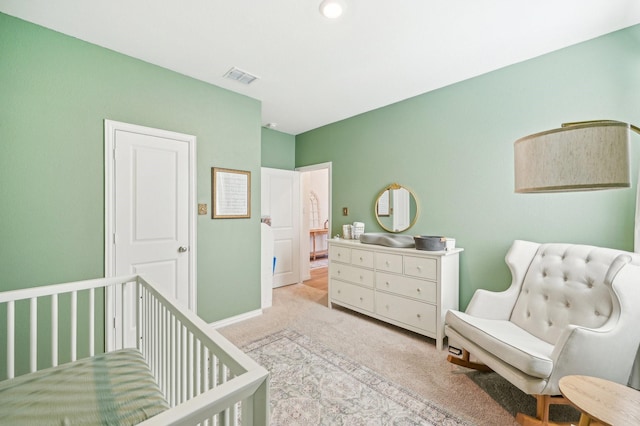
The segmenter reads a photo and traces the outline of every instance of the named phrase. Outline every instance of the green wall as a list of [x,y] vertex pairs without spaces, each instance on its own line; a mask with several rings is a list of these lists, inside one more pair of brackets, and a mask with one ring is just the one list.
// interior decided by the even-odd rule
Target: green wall
[[272,129],[262,128],[262,150],[261,163],[263,167],[291,170],[295,169],[295,136],[273,130]]
[[35,25],[0,13],[0,241],[0,291],[104,276],[104,151],[103,120],[109,119],[196,135],[197,139],[197,202],[208,204],[211,212],[211,166],[252,171],[251,219],[211,219],[210,215],[198,216],[198,288],[198,314],[208,322],[260,309],[260,245],[246,243],[259,238],[261,141],[261,106],[258,101]]
[[[500,290],[508,286],[511,277],[504,261],[505,253],[514,239],[526,239],[541,242],[564,242],[583,243],[632,250],[635,188],[629,189],[576,193],[540,194],[514,194],[513,141],[528,134],[557,127],[563,122],[597,119],[614,119],[640,124],[640,25],[621,31],[490,73],[299,135],[296,139],[296,167],[333,161],[333,234],[340,233],[342,224],[363,220],[367,231],[381,231],[373,214],[374,197],[389,183],[398,182],[414,190],[420,203],[421,215],[409,234],[443,235],[456,238],[457,245],[465,249],[461,256],[461,307],[465,308],[476,288]],[[637,176],[639,134],[632,133],[633,176]],[[342,207],[349,207],[350,216],[342,216]]]

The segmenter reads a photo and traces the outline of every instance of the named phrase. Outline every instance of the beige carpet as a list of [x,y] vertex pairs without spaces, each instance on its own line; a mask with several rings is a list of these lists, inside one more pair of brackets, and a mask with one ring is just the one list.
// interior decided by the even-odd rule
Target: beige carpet
[[[263,315],[220,329],[221,333],[238,346],[243,346],[281,330],[288,329],[296,331],[340,354],[358,362],[389,380],[449,411],[473,424],[482,425],[515,425],[513,414],[507,411],[468,377],[469,370],[452,365],[446,361],[446,351],[437,351],[433,340],[369,318],[342,308],[327,309],[327,292],[301,284],[275,289],[273,297],[273,307],[267,309]],[[534,406],[534,399],[513,388],[516,399],[529,400]]]

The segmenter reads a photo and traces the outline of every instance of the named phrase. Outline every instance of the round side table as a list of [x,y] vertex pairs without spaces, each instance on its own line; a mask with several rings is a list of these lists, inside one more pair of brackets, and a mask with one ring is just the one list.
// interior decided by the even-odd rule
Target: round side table
[[560,379],[559,384],[560,390],[564,397],[581,412],[579,426],[588,426],[593,420],[612,426],[633,424],[640,425],[640,391],[614,382],[594,377],[575,375],[570,375]]

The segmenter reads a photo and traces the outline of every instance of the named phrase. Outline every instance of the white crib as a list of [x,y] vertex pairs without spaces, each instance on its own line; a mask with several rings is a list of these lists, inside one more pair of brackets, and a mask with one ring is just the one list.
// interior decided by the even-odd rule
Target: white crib
[[[95,354],[96,332],[96,325],[105,322],[105,338],[112,336],[114,324],[106,319],[114,301],[110,295],[127,285],[135,287],[137,305],[136,314],[136,345],[155,380],[168,408],[140,423],[146,425],[200,424],[215,425],[265,425],[269,423],[268,384],[268,372],[199,318],[139,276],[133,276],[99,279],[10,291],[0,293],[0,312],[6,312],[6,334],[6,349],[6,371],[0,384],[10,384],[30,376],[36,376],[53,367],[59,369],[67,366],[66,362],[79,363],[78,354],[95,358],[109,355]],[[28,344],[16,344],[16,325],[19,333],[27,333],[23,318],[28,318]],[[38,313],[50,311],[50,328],[39,333],[38,327],[47,322],[46,318],[38,321]],[[28,358],[28,371],[16,371],[16,363],[25,365]],[[124,327],[129,326],[123,320],[122,329],[115,331],[117,335],[124,335]],[[65,354],[64,365],[59,366],[59,353]],[[7,413],[6,408],[0,406],[0,418]],[[61,329],[70,333],[58,336]],[[59,340],[65,341],[65,347],[59,346]],[[78,328],[79,321],[87,323]]]

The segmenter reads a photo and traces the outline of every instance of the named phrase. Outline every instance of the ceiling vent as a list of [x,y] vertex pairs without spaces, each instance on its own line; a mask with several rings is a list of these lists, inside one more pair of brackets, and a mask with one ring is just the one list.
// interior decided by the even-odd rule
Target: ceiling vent
[[233,67],[223,76],[229,79],[234,80],[247,85],[251,84],[255,80],[259,78],[235,67]]

